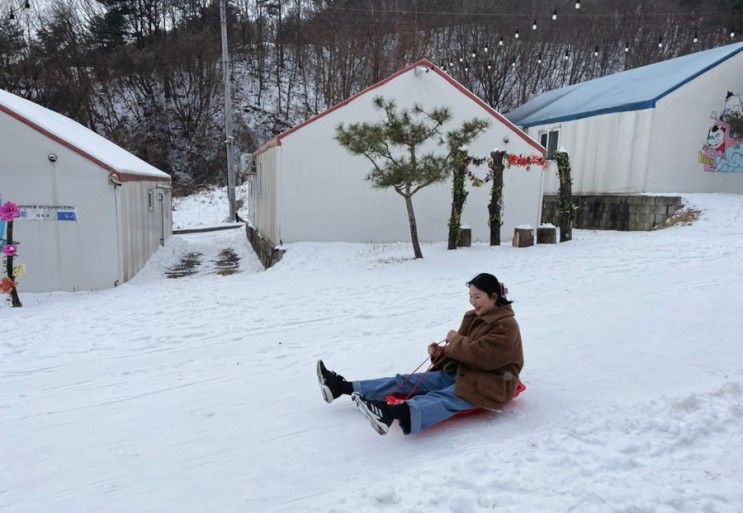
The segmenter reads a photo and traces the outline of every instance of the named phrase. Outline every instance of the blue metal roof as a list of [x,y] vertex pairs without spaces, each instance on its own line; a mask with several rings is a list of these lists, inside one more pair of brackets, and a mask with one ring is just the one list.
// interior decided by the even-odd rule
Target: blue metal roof
[[649,65],[617,73],[543,93],[505,115],[511,122],[524,128],[539,125],[589,117],[601,114],[654,108],[658,100],[724,61],[743,51],[743,42],[695,53]]

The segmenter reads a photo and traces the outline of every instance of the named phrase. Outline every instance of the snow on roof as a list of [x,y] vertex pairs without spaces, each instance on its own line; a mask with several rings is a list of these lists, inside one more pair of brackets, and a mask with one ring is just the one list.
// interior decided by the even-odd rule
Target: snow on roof
[[510,112],[505,116],[517,125],[525,127],[583,118],[608,113],[654,108],[658,100],[724,61],[743,51],[743,43],[736,43],[609,75],[592,80],[545,92]]
[[544,153],[544,148],[505,116],[497,111],[475,94],[427,59],[421,59],[355,94],[335,105],[288,130],[275,136],[257,149],[253,154],[257,155],[272,147],[281,145],[282,139],[321,118],[359,98],[403,74],[414,70],[420,66],[425,66],[443,78],[458,90],[481,107],[491,116],[510,129],[538,151]]
[[129,175],[154,179],[170,180],[170,176],[144,161],[105,138],[69,118],[30,101],[0,89],[0,110],[97,164],[107,171],[119,173],[123,179],[138,179]]

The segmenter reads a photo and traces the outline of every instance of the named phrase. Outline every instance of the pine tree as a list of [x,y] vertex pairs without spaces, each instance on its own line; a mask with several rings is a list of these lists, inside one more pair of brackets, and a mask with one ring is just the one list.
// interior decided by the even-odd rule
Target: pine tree
[[[442,125],[451,119],[452,115],[448,108],[435,108],[428,112],[424,111],[422,107],[415,105],[412,110],[398,109],[394,101],[376,97],[373,101],[375,107],[384,112],[384,120],[378,123],[354,123],[347,126],[339,125],[336,130],[336,140],[352,154],[366,157],[372,164],[373,168],[365,178],[376,188],[391,188],[404,198],[415,258],[423,258],[418,238],[416,221],[411,197],[422,188],[446,180],[450,171],[447,154],[432,151],[421,154],[421,146],[440,133]],[[438,143],[442,142],[439,136]]]

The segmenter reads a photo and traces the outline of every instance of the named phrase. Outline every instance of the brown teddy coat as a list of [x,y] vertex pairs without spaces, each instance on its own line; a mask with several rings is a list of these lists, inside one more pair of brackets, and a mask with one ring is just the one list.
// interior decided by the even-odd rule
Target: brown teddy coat
[[476,315],[473,309],[465,314],[457,336],[445,346],[442,359],[434,365],[433,369],[456,370],[455,392],[456,396],[480,407],[493,410],[500,409],[513,398],[524,363],[520,330],[510,305],[499,306],[481,317]]

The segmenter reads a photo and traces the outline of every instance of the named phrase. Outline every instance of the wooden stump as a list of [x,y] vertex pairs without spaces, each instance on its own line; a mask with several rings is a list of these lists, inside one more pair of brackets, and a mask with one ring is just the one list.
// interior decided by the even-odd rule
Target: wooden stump
[[514,228],[514,234],[512,244],[515,247],[528,247],[534,245],[534,236],[533,229],[529,228]]
[[537,244],[557,244],[557,228],[554,226],[545,226],[537,228]]
[[470,247],[472,239],[471,230],[470,228],[461,228],[460,231],[459,239],[458,243],[458,247]]

